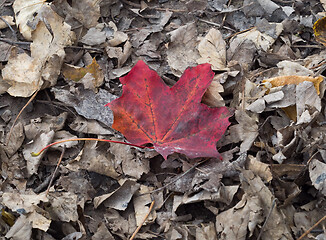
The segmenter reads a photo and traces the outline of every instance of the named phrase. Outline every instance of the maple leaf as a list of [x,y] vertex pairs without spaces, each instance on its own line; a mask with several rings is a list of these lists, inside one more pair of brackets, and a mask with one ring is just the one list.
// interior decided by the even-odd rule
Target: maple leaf
[[176,152],[184,154],[190,158],[203,157],[221,157],[216,148],[216,143],[221,137],[230,124],[228,118],[233,115],[232,111],[225,107],[211,108],[201,102],[202,97],[208,87],[213,79],[214,74],[209,64],[203,64],[187,69],[177,83],[172,87],[167,86],[157,73],[149,68],[143,61],[139,61],[125,77],[120,78],[120,81],[123,85],[123,92],[121,97],[107,104],[114,113],[114,122],[112,127],[124,134],[127,140],[134,144],[141,145],[151,143],[156,151],[166,159],[168,155]]

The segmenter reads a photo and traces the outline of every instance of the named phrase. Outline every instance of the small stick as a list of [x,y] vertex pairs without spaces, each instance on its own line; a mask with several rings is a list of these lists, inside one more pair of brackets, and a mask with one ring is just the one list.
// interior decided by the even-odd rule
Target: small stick
[[53,173],[47,189],[46,191],[46,195],[45,193],[46,197],[48,194],[53,181],[56,173],[63,158],[65,151],[65,146],[64,146],[60,156],[57,164],[55,169]]
[[155,202],[155,200],[153,200],[149,208],[149,210],[145,217],[144,218],[142,222],[137,228],[132,235],[129,240],[133,240],[134,239],[136,235],[139,231],[145,222],[152,210]]
[[273,202],[272,200],[272,205],[267,216],[263,225],[258,236],[257,240],[260,240],[262,234],[267,222],[271,215],[273,209],[274,209],[276,201],[276,198],[274,198]]
[[43,148],[38,152],[36,153],[32,152],[31,155],[35,157],[40,155],[44,150],[54,145],[55,145],[66,142],[73,141],[97,141],[104,142],[117,143],[127,145],[144,149],[144,148],[148,148],[153,149],[153,147],[140,146],[138,145],[124,142],[111,140],[106,139],[88,138],[75,138],[73,139],[67,139],[55,142],[50,144]]
[[11,26],[4,18],[0,16],[0,18],[8,27],[12,33],[15,39],[16,40],[17,40],[17,36],[15,32]]
[[309,229],[296,240],[301,240],[306,236],[316,227],[323,221],[326,219],[326,215],[323,217]]
[[36,96],[39,91],[40,90],[37,90],[28,101],[23,107],[18,114],[13,123],[11,127],[9,132],[8,137],[6,144],[7,145],[9,144],[10,138],[14,127],[18,119],[24,110]]

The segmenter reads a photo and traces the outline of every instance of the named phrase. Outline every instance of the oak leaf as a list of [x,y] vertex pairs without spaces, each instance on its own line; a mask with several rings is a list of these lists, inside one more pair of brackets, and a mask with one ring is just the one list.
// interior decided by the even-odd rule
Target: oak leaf
[[166,159],[168,155],[176,152],[184,154],[191,158],[202,157],[221,157],[216,148],[216,143],[222,136],[227,128],[230,124],[228,118],[233,115],[233,111],[225,107],[211,108],[201,102],[204,93],[212,81],[214,74],[209,64],[203,64],[190,68],[186,69],[179,81],[172,88],[168,87],[155,71],[151,70],[143,61],[139,61],[125,77],[120,78],[120,81],[123,85],[123,92],[121,97],[107,104],[114,113],[114,122],[112,127],[124,134],[127,140],[134,144],[141,145],[151,143],[156,151]]

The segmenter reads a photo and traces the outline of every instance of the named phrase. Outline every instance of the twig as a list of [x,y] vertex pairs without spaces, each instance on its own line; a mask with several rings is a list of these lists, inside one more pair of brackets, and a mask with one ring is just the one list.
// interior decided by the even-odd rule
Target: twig
[[318,151],[317,151],[308,159],[310,160],[308,160],[306,165],[310,165],[309,164],[312,160],[314,156],[318,153],[320,152]]
[[23,107],[18,114],[13,123],[11,127],[9,132],[8,137],[6,144],[7,145],[9,144],[10,138],[14,127],[18,119],[24,110],[29,104],[36,96],[39,91],[40,90],[37,90],[28,101]]
[[[49,184],[51,179],[52,179],[52,174],[48,176],[47,175],[46,179],[33,190],[35,193],[39,193],[44,189],[46,189]],[[59,176],[58,172],[56,172],[54,178],[58,177]]]
[[103,53],[103,50],[98,48],[89,47],[77,46],[67,46],[64,48],[77,49],[84,50],[95,51]]
[[145,222],[152,210],[155,203],[155,200],[153,200],[149,208],[149,210],[145,217],[144,218],[142,222],[137,228],[132,235],[129,240],[133,240],[134,239],[136,235],[139,231]]
[[[153,7],[149,6],[146,8],[155,10],[160,11],[164,11],[179,12],[185,12],[188,10],[174,9],[165,8]],[[132,2],[127,0],[120,0],[121,2],[133,7],[139,8],[140,10],[141,6],[141,5],[137,3]]]
[[8,22],[9,21],[7,21],[2,17],[0,15],[0,18],[8,27],[12,33],[15,39],[16,40],[17,40],[17,36],[15,31],[14,30]]
[[255,28],[256,27],[252,27],[247,29],[246,29],[239,32],[237,32],[233,34],[232,34],[225,39],[226,40],[235,36],[243,33],[251,30]]
[[173,180],[167,184],[159,188],[149,192],[141,194],[140,196],[154,193],[162,190],[174,183],[178,180],[183,177],[188,173],[194,169],[199,165],[207,161],[209,159],[205,159],[202,161],[198,162],[195,164],[193,166]]
[[323,46],[317,45],[293,45],[290,47],[304,48],[323,48]]
[[225,26],[224,25],[212,22],[202,19],[198,19],[199,21],[215,26],[221,28],[221,27],[231,31],[235,32],[237,31],[233,29]]
[[258,236],[257,240],[260,240],[262,234],[267,222],[270,217],[273,210],[275,206],[276,200],[276,198],[274,198],[273,202],[272,200],[272,205],[267,216],[263,225]]
[[326,219],[326,215],[323,217],[309,229],[296,240],[301,240],[306,236],[316,227],[323,221]]
[[5,38],[0,38],[0,41],[8,43],[12,45],[29,45],[32,43],[30,42],[15,41],[13,41],[12,40]]
[[65,151],[65,146],[64,146],[60,156],[57,164],[55,169],[53,173],[47,189],[46,192],[46,196],[48,195],[49,191],[54,179],[56,173],[63,158]]

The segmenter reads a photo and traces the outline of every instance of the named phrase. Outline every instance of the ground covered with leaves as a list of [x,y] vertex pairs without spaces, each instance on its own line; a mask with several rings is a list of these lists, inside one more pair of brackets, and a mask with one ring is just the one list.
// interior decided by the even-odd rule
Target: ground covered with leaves
[[[66,239],[204,239],[326,239],[325,224],[322,220],[326,217],[326,117],[324,96],[326,67],[325,21],[321,21],[313,28],[315,22],[325,16],[326,1],[232,0],[161,0],[154,1],[98,0],[10,1],[2,0],[0,4],[0,60],[1,64],[0,89],[0,151],[1,173],[0,183],[1,239]],[[37,156],[30,155],[53,142],[72,138],[95,138],[129,142],[139,145],[147,144],[147,148],[100,141],[70,141],[52,146]]]

